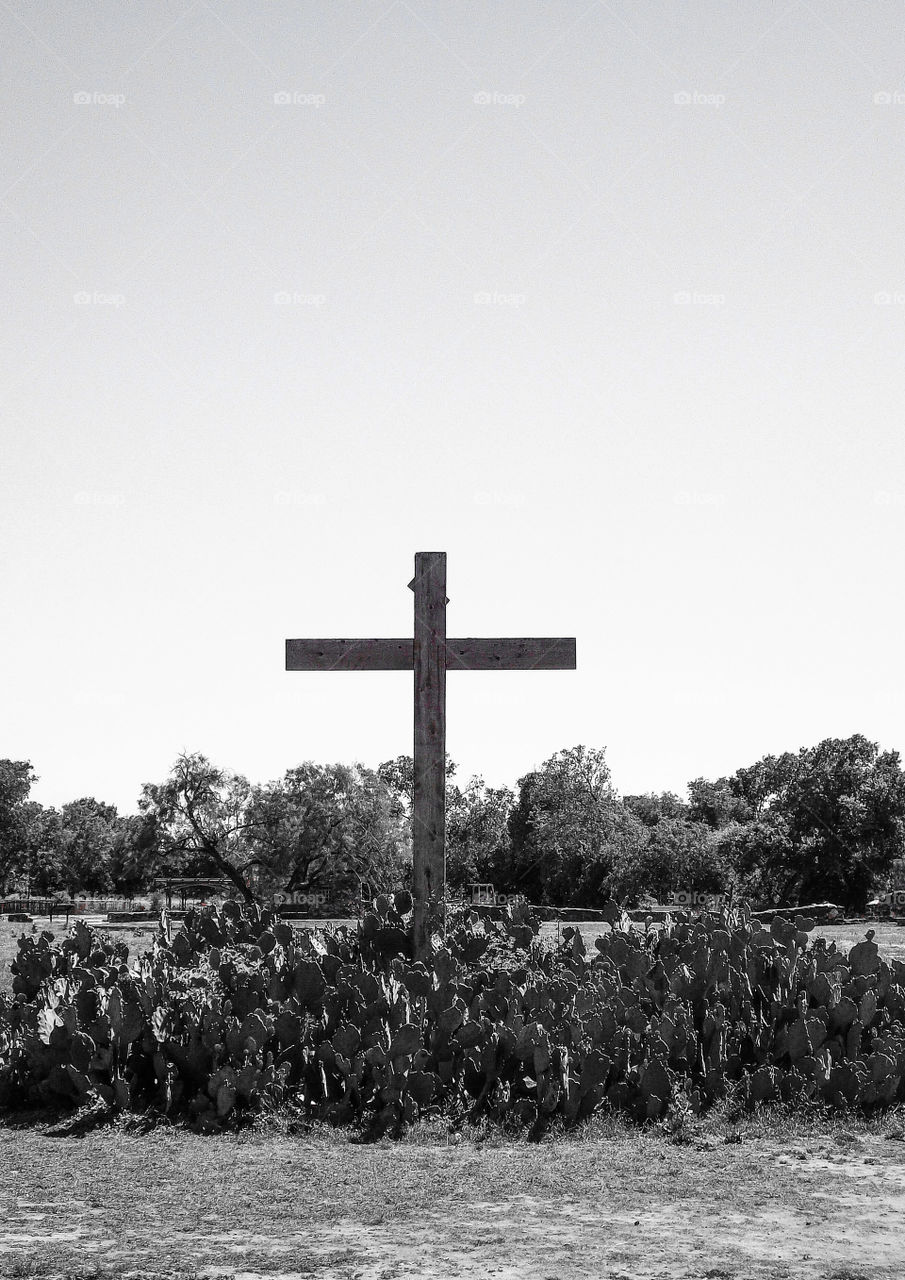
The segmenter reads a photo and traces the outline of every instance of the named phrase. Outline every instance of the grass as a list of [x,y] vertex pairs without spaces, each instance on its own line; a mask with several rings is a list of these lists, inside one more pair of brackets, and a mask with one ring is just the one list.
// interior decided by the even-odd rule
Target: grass
[[[16,957],[19,939],[23,934],[36,936],[44,931],[50,931],[58,942],[68,933],[65,918],[55,918],[51,923],[47,918],[35,917],[33,926],[11,923],[4,917],[0,917],[0,991],[10,990],[12,985],[11,963]],[[100,917],[90,917],[87,921],[101,931],[125,940],[129,947],[130,957],[150,949],[156,927],[145,926],[140,928],[134,925],[110,926]]]
[[[351,1146],[346,1135],[318,1127],[300,1138],[278,1119],[247,1132],[208,1139],[169,1126],[139,1137],[118,1126],[77,1140],[49,1138],[43,1124],[0,1127],[0,1275],[118,1277],[134,1271],[154,1275],[292,1275],[328,1277],[523,1276],[577,1277],[662,1276],[764,1280],[790,1276],[841,1280],[848,1262],[851,1276],[892,1277],[885,1260],[903,1197],[900,1183],[881,1175],[898,1168],[899,1144],[884,1140],[902,1127],[901,1116],[870,1122],[817,1115],[795,1117],[775,1108],[741,1123],[719,1113],[695,1125],[692,1139],[678,1146],[657,1126],[638,1131],[614,1118],[599,1119],[576,1136],[556,1136],[539,1148],[484,1131],[453,1139],[440,1128],[423,1124],[403,1143]],[[869,1210],[873,1233],[862,1230]],[[782,1223],[783,1238],[769,1237]],[[805,1269],[789,1272],[792,1259]]]

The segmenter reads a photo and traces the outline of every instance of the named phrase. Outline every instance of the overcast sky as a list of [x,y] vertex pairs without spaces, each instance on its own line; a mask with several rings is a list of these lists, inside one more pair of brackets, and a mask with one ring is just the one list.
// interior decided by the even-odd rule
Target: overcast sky
[[2,313],[2,755],[34,762],[44,804],[92,794],[132,811],[143,782],[161,780],[184,748],[264,782],[303,760],[377,762],[412,749],[410,675],[285,673],[285,637],[409,635],[414,551],[447,551],[450,635],[576,635],[576,672],[450,674],[447,747],[463,773],[508,785],[563,746],[603,746],[621,792],[672,788],[829,737],[861,732],[888,748],[904,746],[902,681],[905,325],[905,87],[901,4],[524,0],[133,3],[11,2],[0,7],[4,56],[0,177]]

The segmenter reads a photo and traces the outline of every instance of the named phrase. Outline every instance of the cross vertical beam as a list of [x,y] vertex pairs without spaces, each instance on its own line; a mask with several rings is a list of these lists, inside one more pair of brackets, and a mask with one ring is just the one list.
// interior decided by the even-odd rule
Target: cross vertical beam
[[446,552],[420,552],[415,554],[415,575],[411,585],[414,592],[414,638],[413,879],[414,916],[413,921],[413,947],[415,959],[430,960],[432,932],[443,928],[445,868],[445,713],[446,661]]

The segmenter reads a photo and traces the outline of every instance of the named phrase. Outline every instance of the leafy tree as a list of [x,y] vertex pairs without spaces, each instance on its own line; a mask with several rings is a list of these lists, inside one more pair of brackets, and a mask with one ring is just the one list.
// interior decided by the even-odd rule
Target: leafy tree
[[[414,767],[412,755],[401,755],[378,765],[377,775],[405,805],[407,813],[411,814],[414,784]],[[448,784],[455,776],[457,768],[447,752],[445,756],[445,773]]]
[[147,836],[154,834],[146,819],[134,815],[118,817],[114,807],[89,798],[66,804],[61,811],[28,800],[23,808],[25,864],[32,893],[42,896],[83,891],[91,893],[121,892],[130,894],[147,886],[158,867],[149,855]]
[[542,871],[542,852],[535,823],[537,798],[542,804],[544,791],[540,784],[540,771],[532,771],[518,780],[518,793],[515,803],[510,811],[507,824],[509,837],[510,857],[510,873],[507,879],[507,891],[524,893],[532,903],[541,903],[545,886]]
[[653,895],[659,902],[668,902],[673,891],[686,890],[694,892],[723,892],[731,886],[729,870],[715,840],[713,831],[706,824],[689,822],[676,817],[664,817],[661,821],[648,827],[643,845],[634,851],[630,859],[621,859],[618,865],[618,894],[636,902],[644,894]]
[[[748,808],[750,817],[757,819],[768,817],[771,813],[782,810],[783,799],[790,783],[798,771],[802,758],[809,749],[805,748],[797,754],[786,752],[779,756],[768,755],[753,765],[736,771],[729,783],[733,793],[744,801]],[[742,817],[740,813],[732,817]]]
[[309,762],[287,771],[282,780],[254,789],[248,811],[254,860],[268,891],[323,893],[331,903],[357,904],[362,881],[373,894],[397,888],[405,875],[410,858],[410,844],[404,804],[399,794],[381,774],[358,764],[322,766]]
[[722,833],[718,845],[740,889],[762,900],[795,904],[828,898],[850,907],[863,906],[871,888],[905,847],[905,779],[897,752],[884,752],[860,734],[846,739],[828,739],[798,752],[767,757],[712,785],[700,779],[691,784],[691,811]]
[[166,851],[159,841],[156,823],[147,815],[123,815],[117,819],[112,847],[110,851],[110,878],[116,892],[131,896],[151,887],[155,878],[163,874],[166,869]]
[[66,803],[62,808],[56,833],[57,847],[55,858],[60,882],[72,894],[82,890],[88,893],[104,893],[112,889],[111,858],[116,836],[117,808],[89,797]]
[[687,816],[690,821],[705,824],[714,829],[719,829],[733,822],[745,822],[753,816],[753,807],[748,798],[733,785],[733,780],[722,778],[712,782],[699,776],[688,784],[689,800]]
[[24,808],[32,786],[37,780],[30,762],[4,759],[0,761],[0,883],[5,888],[13,877],[20,876],[26,870],[27,856],[27,833],[28,811]]
[[510,824],[517,884],[536,901],[561,905],[598,905],[614,893],[619,878],[614,874],[621,863],[635,856],[644,844],[646,830],[642,822],[620,802],[613,789],[603,750],[580,746],[556,752],[540,769],[519,780],[519,798],[513,809]]
[[25,872],[32,894],[39,896],[49,896],[61,889],[64,880],[61,863],[62,845],[62,817],[59,811],[51,807],[46,808],[34,801],[29,800],[23,805]]
[[376,771],[378,777],[405,806],[410,812],[413,796],[413,757],[408,755],[400,755],[393,759],[385,761],[379,764]]
[[648,827],[654,827],[664,818],[676,819],[685,817],[688,813],[688,805],[672,792],[664,792],[659,794],[653,793],[623,796],[623,804]]
[[762,905],[792,905],[784,895],[784,886],[788,881],[789,869],[793,861],[793,853],[786,824],[778,816],[772,820],[754,820],[746,823],[732,822],[712,833],[717,861],[725,868],[727,881],[736,894]]
[[512,866],[508,820],[515,798],[510,788],[487,788],[481,776],[473,776],[463,790],[457,785],[447,786],[447,823],[446,836],[447,878],[450,888],[457,889],[474,882],[492,882],[499,892],[507,892],[512,874]]
[[905,845],[905,779],[897,751],[884,752],[860,734],[846,739],[826,739],[813,748],[800,751],[796,770],[786,783],[779,806],[787,824],[791,852],[789,873],[783,886],[784,893],[806,901],[825,897],[851,905],[864,905],[874,879],[886,872]]
[[257,859],[251,852],[249,842],[251,824],[248,815],[252,794],[251,784],[240,775],[216,767],[201,753],[180,755],[169,777],[161,784],[145,784],[139,802],[140,813],[156,836],[156,845],[172,873],[222,876],[228,880],[247,902],[256,901],[256,895],[249,882]]

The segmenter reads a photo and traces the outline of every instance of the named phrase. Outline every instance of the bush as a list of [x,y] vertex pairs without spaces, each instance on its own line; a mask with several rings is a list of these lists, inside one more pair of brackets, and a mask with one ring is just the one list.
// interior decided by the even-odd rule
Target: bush
[[808,934],[814,922],[776,917],[768,930],[738,910],[640,932],[614,907],[608,912],[612,925],[589,958],[579,933],[567,928],[562,946],[545,946],[526,906],[507,909],[501,922],[483,921],[466,909],[450,917],[446,939],[429,968],[409,958],[410,897],[379,898],[356,930],[317,935],[296,930],[267,911],[230,902],[190,913],[172,940],[160,933],[151,951],[129,964],[127,948],[77,922],[58,946],[49,933],[20,939],[12,996],[0,997],[0,1106],[96,1107],[185,1116],[205,1132],[280,1105],[338,1124],[363,1126],[372,1138],[433,1114],[454,1123],[481,1117],[540,1136],[554,1118],[572,1126],[604,1108],[625,1112],[639,1121],[704,1110],[729,1092],[747,1103],[816,1101],[868,1110],[905,1099],[905,964],[882,962],[871,934],[846,955]]

